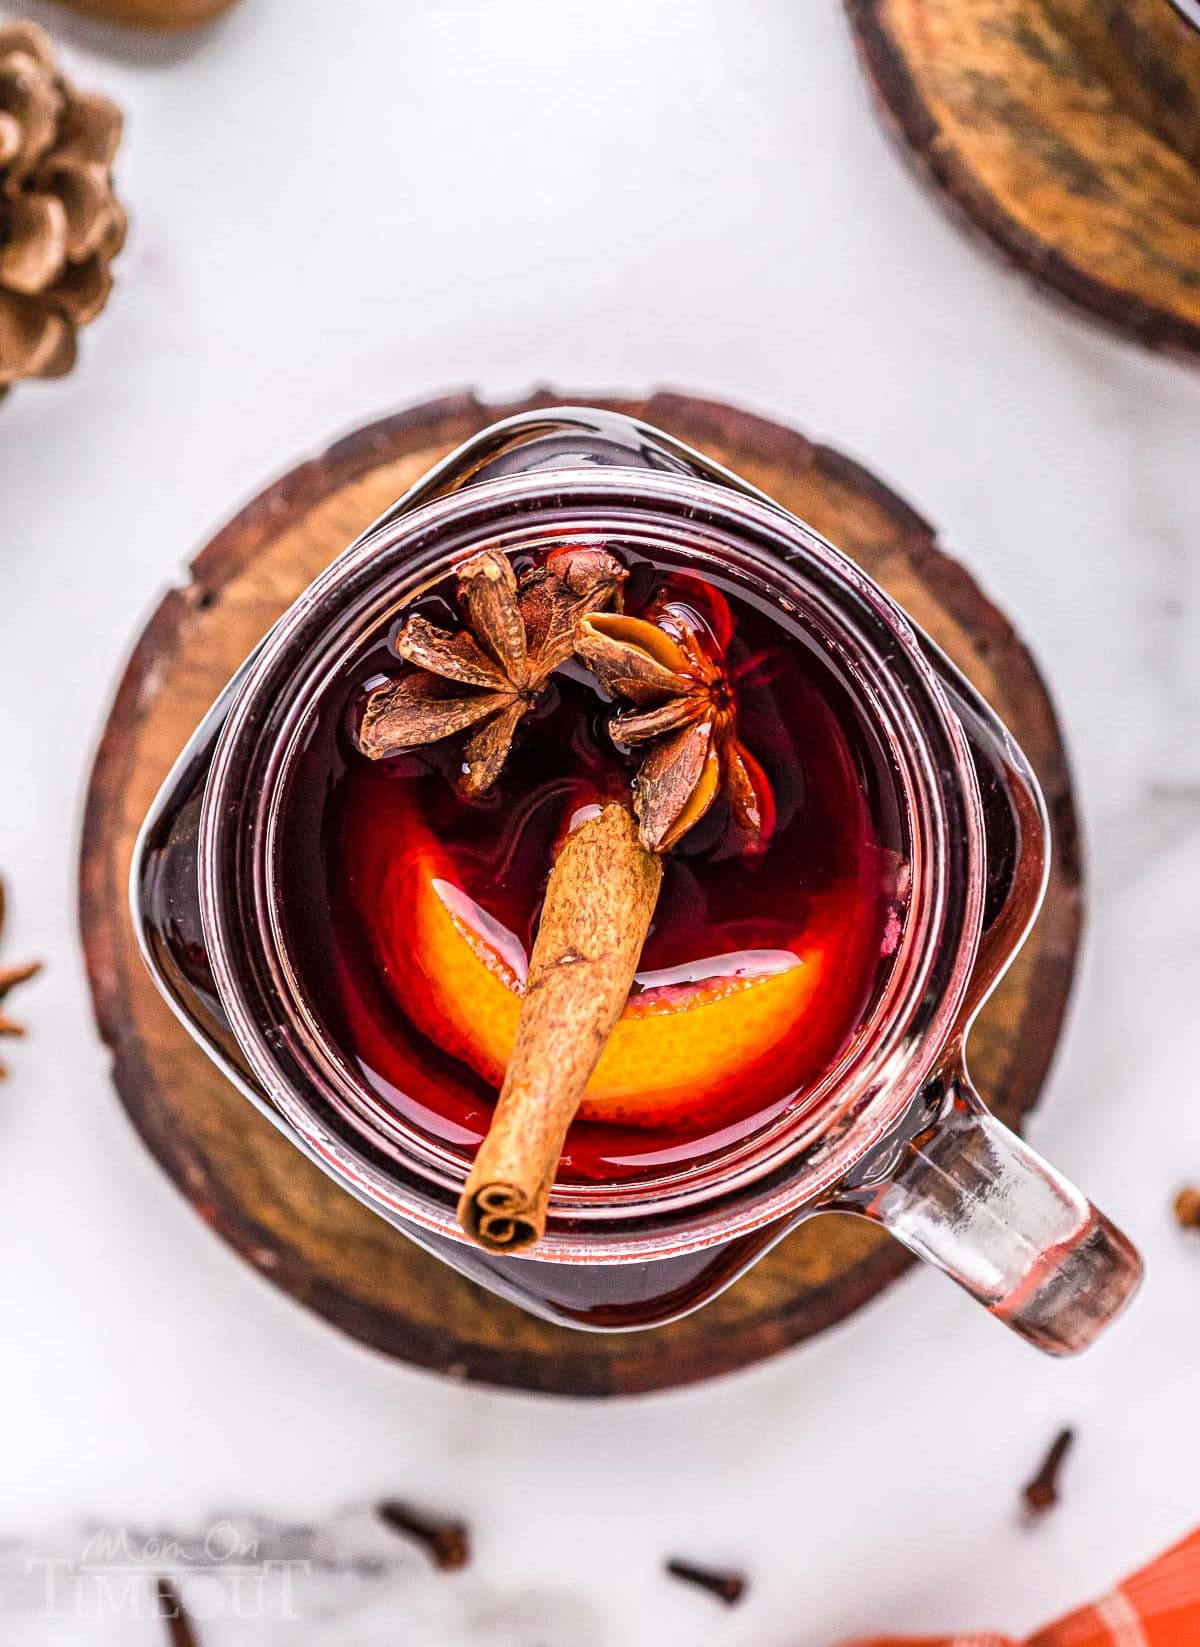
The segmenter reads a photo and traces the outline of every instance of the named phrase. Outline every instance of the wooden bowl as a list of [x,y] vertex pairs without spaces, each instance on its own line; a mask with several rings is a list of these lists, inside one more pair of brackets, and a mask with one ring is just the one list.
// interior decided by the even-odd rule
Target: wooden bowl
[[209,22],[230,9],[237,0],[58,0],[73,9],[121,25],[169,31],[183,30]]

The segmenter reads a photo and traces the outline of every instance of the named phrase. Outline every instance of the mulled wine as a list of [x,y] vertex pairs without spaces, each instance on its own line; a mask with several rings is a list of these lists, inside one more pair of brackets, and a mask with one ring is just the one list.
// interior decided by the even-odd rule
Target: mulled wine
[[[698,659],[705,703],[676,705],[665,688],[623,702],[619,677],[571,654],[509,713],[498,696],[493,723],[512,735],[485,790],[473,794],[461,733],[369,760],[363,753],[364,718],[390,682],[412,680],[415,666],[397,655],[398,637],[462,634],[463,596],[452,575],[432,585],[363,646],[315,705],[281,805],[274,871],[285,947],[309,1014],[349,1067],[376,1136],[414,1131],[469,1164],[487,1131],[512,1048],[549,871],[572,824],[605,802],[640,792],[645,834],[651,765],[688,724],[706,726],[709,790],[678,839],[663,837],[661,889],[627,1004],[590,1080],[557,1169],[560,1183],[633,1181],[686,1171],[817,1100],[867,1029],[904,931],[909,885],[909,818],[893,759],[849,671],[823,636],[748,581],[655,545],[607,540],[600,547],[621,565],[620,613],[595,622],[608,638],[662,634],[662,656]],[[510,557],[521,587],[533,586],[562,547]],[[455,716],[449,688],[433,683],[440,728]]]
[[206,715],[149,813],[134,859],[134,915],[152,976],[215,1064],[312,1163],[446,1264],[557,1323],[618,1331],[664,1323],[716,1296],[802,1218],[833,1209],[879,1223],[1035,1345],[1059,1355],[1082,1350],[1133,1294],[1141,1264],[1122,1233],[986,1109],[963,1063],[966,1032],[1038,913],[1050,849],[1047,811],[1027,759],[971,684],[852,561],[749,484],[634,417],[584,407],[525,411],[481,431],[416,483],[285,612]]

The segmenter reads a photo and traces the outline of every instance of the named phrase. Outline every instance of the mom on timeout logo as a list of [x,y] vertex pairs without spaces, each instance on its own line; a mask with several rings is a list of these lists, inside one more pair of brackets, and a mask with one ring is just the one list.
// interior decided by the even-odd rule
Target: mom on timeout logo
[[169,1616],[182,1608],[196,1621],[221,1618],[289,1620],[299,1617],[295,1609],[295,1580],[311,1571],[311,1561],[297,1558],[263,1557],[258,1538],[245,1538],[232,1521],[216,1521],[199,1540],[191,1541],[130,1532],[126,1527],[99,1529],[90,1536],[76,1557],[30,1557],[26,1566],[41,1586],[42,1617],[104,1620]]

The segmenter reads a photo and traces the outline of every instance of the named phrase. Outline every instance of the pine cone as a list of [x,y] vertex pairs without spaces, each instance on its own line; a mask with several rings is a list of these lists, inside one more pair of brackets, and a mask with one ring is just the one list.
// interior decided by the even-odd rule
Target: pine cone
[[44,31],[28,21],[0,25],[0,397],[18,379],[61,376],[71,369],[76,355],[76,331],[101,312],[112,286],[109,264],[123,244],[127,219],[112,191],[111,166],[123,126],[119,110],[105,98],[80,93],[56,71],[51,43]]

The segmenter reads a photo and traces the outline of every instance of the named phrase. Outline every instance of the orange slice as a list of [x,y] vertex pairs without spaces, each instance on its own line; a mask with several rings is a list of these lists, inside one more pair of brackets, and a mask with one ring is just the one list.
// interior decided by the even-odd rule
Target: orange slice
[[[782,1098],[799,1083],[819,1055],[808,1027],[815,997],[836,970],[836,946],[815,940],[796,955],[789,951],[746,952],[705,963],[701,976],[643,974],[596,1068],[579,1112],[583,1119],[646,1126],[717,1118],[741,1093],[749,1098],[769,1071],[769,1087]],[[376,953],[391,991],[418,1029],[497,1088],[501,1086],[515,1037],[526,965],[523,945],[449,878],[442,855],[431,845],[410,851],[386,870],[374,928]]]

